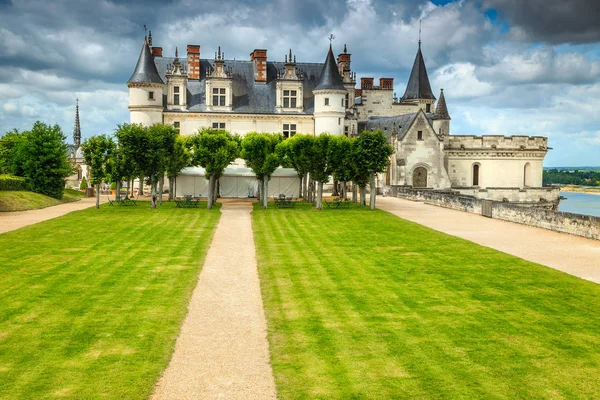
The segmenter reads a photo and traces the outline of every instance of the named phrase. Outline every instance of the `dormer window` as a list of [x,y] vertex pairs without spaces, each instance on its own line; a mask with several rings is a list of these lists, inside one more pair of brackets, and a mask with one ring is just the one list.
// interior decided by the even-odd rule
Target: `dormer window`
[[226,104],[226,89],[224,88],[213,88],[212,91],[212,105],[215,106],[225,106]]
[[154,93],[153,91],[149,91],[148,94],[148,100],[154,100]]
[[180,87],[178,86],[174,86],[174,97],[173,104],[175,105],[179,105],[180,103]]
[[283,107],[286,108],[296,108],[297,106],[297,91],[295,90],[284,90],[283,93]]

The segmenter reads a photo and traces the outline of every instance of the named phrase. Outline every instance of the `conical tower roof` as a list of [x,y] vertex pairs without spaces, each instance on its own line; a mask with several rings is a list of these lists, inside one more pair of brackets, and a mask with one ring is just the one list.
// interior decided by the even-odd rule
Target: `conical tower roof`
[[420,43],[415,59],[406,90],[401,100],[426,99],[431,99],[435,100],[436,98],[432,92],[425,65],[420,46]]
[[127,83],[146,83],[165,84],[158,73],[154,60],[154,56],[152,54],[147,41],[145,38],[135,70],[133,74],[130,78]]
[[450,118],[445,99],[443,91],[443,89],[441,89],[440,96],[436,106],[434,117],[434,119],[445,119],[449,120],[452,118]]
[[325,63],[322,69],[320,78],[316,86],[313,90],[342,90],[347,91],[340,76],[334,57],[331,44],[326,58]]

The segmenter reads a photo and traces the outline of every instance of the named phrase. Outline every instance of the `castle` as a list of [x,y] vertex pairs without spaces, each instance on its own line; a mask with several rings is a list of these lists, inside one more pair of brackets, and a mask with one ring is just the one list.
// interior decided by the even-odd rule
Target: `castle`
[[431,90],[420,42],[404,95],[400,99],[395,95],[393,78],[379,78],[379,85],[374,85],[374,78],[361,77],[360,88],[356,88],[356,75],[351,69],[351,56],[346,47],[336,60],[331,44],[323,64],[297,62],[291,50],[279,61],[268,61],[266,49],[256,49],[250,53],[249,60],[227,60],[220,47],[212,58],[200,58],[200,45],[187,45],[187,55],[180,60],[177,48],[173,58],[163,56],[162,48],[153,46],[151,32],[143,44],[136,67],[128,82],[130,122],[148,125],[156,123],[172,124],[185,136],[205,127],[221,128],[240,135],[250,132],[280,132],[287,138],[297,133],[342,135],[353,136],[366,129],[383,131],[394,149],[389,168],[378,178],[378,187],[385,189],[404,187],[450,191],[486,199],[521,203],[556,202],[558,191],[542,187],[542,162],[549,148],[546,137],[452,135],[450,128],[451,119],[442,88],[438,100]]

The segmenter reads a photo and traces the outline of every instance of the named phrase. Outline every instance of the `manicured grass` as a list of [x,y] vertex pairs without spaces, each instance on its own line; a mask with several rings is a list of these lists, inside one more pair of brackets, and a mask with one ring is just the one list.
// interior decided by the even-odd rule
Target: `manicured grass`
[[268,322],[271,357],[280,399],[485,399],[544,398],[553,399],[598,398],[600,391],[600,286],[400,219],[384,212],[355,209],[316,211],[299,205],[296,209],[253,211],[253,220],[262,290]]
[[138,207],[111,207],[103,204],[100,210],[88,209],[0,235],[0,399],[35,399],[58,398],[87,399],[146,399],[152,391],[154,384],[168,363],[193,289],[220,214],[219,209],[176,209],[173,203],[164,203],[158,210],[151,210],[147,202],[139,202]]
[[64,194],[62,199],[56,199],[37,193],[25,191],[0,191],[0,212],[13,211],[21,211],[33,209],[38,209],[65,203],[76,201],[83,197],[83,193],[70,189],[65,189]]

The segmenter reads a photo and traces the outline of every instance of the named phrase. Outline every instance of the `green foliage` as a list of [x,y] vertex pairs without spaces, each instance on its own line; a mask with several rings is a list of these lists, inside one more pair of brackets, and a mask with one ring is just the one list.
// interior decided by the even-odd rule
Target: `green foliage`
[[355,140],[351,158],[354,165],[355,173],[360,176],[383,172],[389,164],[389,158],[393,152],[392,146],[388,144],[384,134],[379,130],[375,131],[363,131]]
[[331,136],[325,133],[323,133],[318,136],[312,136],[311,145],[304,153],[308,160],[308,170],[312,179],[324,183],[328,182],[331,171],[328,162],[328,148]]
[[19,133],[17,129],[13,129],[12,131],[6,132],[4,136],[0,137],[0,174],[12,174],[22,176],[22,167],[17,163],[16,154],[19,145],[25,140],[25,133]]
[[552,169],[543,171],[543,184],[546,185],[554,184],[573,185],[600,186],[600,170],[569,170]]
[[279,154],[276,150],[277,145],[283,141],[283,136],[280,134],[262,133],[252,132],[243,137],[241,143],[241,156],[260,180],[267,179],[269,181],[270,177],[280,164],[280,159]]
[[167,160],[166,173],[168,178],[172,179],[176,177],[183,168],[189,166],[191,157],[189,151],[186,146],[186,138],[181,135],[177,136],[171,156]]
[[353,175],[352,162],[352,148],[354,139],[349,139],[348,137],[341,135],[343,136],[335,136],[330,138],[328,149],[328,162],[332,174],[335,181],[346,182],[351,180]]
[[310,153],[314,136],[303,134],[297,134],[285,140],[284,140],[277,145],[276,149],[282,165],[286,167],[293,167],[297,172],[299,177],[302,177],[309,172],[310,160]]
[[127,169],[133,172],[131,178],[135,175],[144,175],[143,171],[144,161],[144,152],[147,146],[147,128],[139,124],[123,124],[118,126],[115,132],[115,136],[117,140],[119,148],[119,153],[128,165]]
[[58,125],[50,126],[38,121],[33,126],[31,131],[25,134],[23,141],[18,144],[13,162],[22,170],[22,175],[28,179],[33,191],[59,199],[63,196],[63,189],[65,185],[65,178],[73,173],[73,168],[67,156],[67,146],[64,142],[66,138]]
[[191,165],[198,165],[206,169],[206,177],[213,176],[218,179],[223,173],[225,168],[239,156],[239,141],[232,134],[225,130],[214,129],[210,128],[203,128],[198,133],[187,138],[186,144],[191,154]]
[[106,177],[107,166],[109,155],[114,145],[112,139],[105,135],[99,135],[97,136],[93,136],[89,138],[82,144],[82,148],[84,155],[85,162],[90,170],[90,182],[94,185],[101,184]]
[[0,191],[25,191],[29,190],[30,186],[26,178],[9,175],[0,175]]
[[110,186],[110,190],[116,190],[117,186],[117,182],[113,182],[115,181],[111,182]]
[[88,184],[86,179],[84,175],[81,180],[79,189],[82,190],[86,190],[88,188]]

